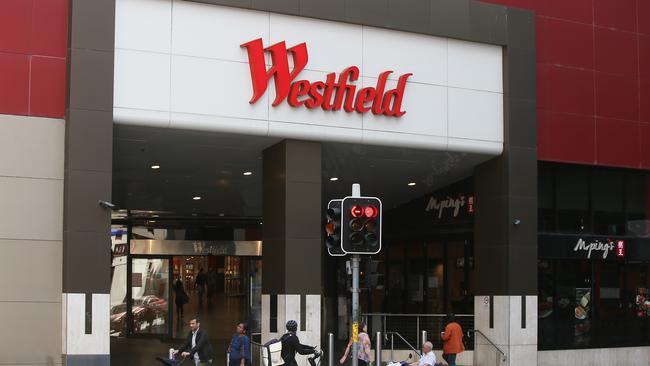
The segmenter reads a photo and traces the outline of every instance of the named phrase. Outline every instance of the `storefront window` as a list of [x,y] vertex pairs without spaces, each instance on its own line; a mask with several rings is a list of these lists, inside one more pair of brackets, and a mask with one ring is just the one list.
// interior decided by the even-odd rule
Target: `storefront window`
[[113,225],[111,231],[111,251],[112,255],[111,272],[111,288],[110,299],[111,303],[110,316],[110,334],[114,337],[122,337],[126,336],[127,326],[127,311],[126,307],[127,291],[127,270],[128,232],[127,228],[123,226]]
[[170,278],[169,267],[169,259],[154,259],[132,258],[132,298],[133,334],[167,334],[169,321],[168,310]]
[[624,191],[624,176],[622,172],[617,170],[597,170],[592,173],[592,192],[591,197],[594,219],[594,231],[596,234],[609,235],[625,235],[624,199],[623,197]]
[[561,166],[556,168],[556,199],[558,211],[558,228],[560,232],[569,232],[574,233],[583,232],[587,232],[591,230],[591,217],[589,213],[589,170],[584,167],[575,167]]
[[626,181],[626,207],[628,212],[626,226],[628,235],[636,237],[650,237],[650,226],[649,222],[650,200],[649,196],[650,184],[650,178],[648,174],[641,176],[634,174],[628,174]]
[[538,189],[538,218],[539,222],[538,229],[541,232],[552,232],[556,230],[555,223],[555,213],[554,190],[554,178],[553,167],[547,166],[540,167]]
[[[440,242],[435,242],[427,244],[427,253],[428,261],[427,265],[426,284],[427,301],[426,308],[423,310],[427,313],[439,314],[444,312],[444,292],[445,288],[444,283],[445,269],[449,276],[450,272],[449,267],[445,268],[444,243]],[[451,262],[449,255],[448,258],[447,263]],[[447,287],[453,286],[451,284]]]

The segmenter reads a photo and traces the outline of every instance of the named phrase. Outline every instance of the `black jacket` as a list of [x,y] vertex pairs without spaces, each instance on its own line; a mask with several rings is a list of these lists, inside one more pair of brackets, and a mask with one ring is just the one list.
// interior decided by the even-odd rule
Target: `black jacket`
[[214,353],[206,332],[200,328],[197,330],[196,341],[196,346],[192,349],[192,339],[193,335],[191,331],[189,333],[186,341],[180,349],[179,347],[179,352],[190,352],[190,358],[193,358],[195,353],[198,353],[201,362],[206,362],[214,358]]
[[312,354],[316,352],[313,347],[307,346],[300,343],[298,337],[293,333],[287,333],[281,337],[282,347],[281,355],[286,365],[293,366],[297,365],[295,358],[296,352],[302,355]]

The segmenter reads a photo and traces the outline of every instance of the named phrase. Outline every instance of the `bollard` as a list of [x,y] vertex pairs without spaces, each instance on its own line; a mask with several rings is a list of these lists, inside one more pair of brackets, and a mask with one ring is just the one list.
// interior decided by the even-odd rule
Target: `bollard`
[[334,366],[334,334],[332,333],[328,333],[328,366]]
[[382,335],[380,331],[376,332],[376,351],[375,362],[375,366],[381,366],[381,362],[382,344]]

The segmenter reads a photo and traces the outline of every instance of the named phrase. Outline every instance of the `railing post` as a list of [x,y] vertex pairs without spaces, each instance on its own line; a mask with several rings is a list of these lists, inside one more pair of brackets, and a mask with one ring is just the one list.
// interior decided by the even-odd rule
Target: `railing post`
[[418,316],[416,316],[416,330],[417,334],[416,338],[416,342],[420,345],[424,343],[424,340],[420,341],[419,336],[420,338],[420,317]]
[[426,330],[422,330],[421,332],[421,336],[422,342],[419,343],[422,343],[418,346],[423,346],[421,345],[428,340],[427,337],[427,332]]
[[[382,334],[379,330],[377,333],[376,331],[376,348],[375,365],[377,366],[381,366],[381,362],[382,344]],[[332,366],[334,365],[329,365]]]
[[328,333],[328,366],[334,366],[334,334],[332,333]]
[[391,334],[391,361],[394,362],[394,334]]

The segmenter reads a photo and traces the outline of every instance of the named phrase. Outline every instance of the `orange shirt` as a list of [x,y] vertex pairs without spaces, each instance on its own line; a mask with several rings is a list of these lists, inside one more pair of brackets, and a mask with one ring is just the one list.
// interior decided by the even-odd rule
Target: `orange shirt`
[[446,354],[456,354],[460,353],[464,350],[464,346],[462,340],[463,336],[463,332],[461,327],[457,322],[452,322],[447,325],[445,329],[444,334],[442,337],[443,343],[443,352]]

